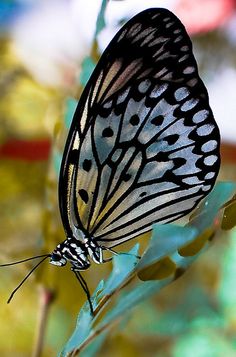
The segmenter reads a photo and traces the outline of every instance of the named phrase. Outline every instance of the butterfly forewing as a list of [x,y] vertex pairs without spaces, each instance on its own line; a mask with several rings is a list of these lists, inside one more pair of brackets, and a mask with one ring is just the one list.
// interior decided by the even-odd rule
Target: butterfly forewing
[[78,228],[105,247],[112,247],[151,229],[151,225],[155,222],[165,223],[175,220],[192,210],[196,205],[213,187],[219,168],[219,132],[210,108],[206,89],[198,74],[196,62],[193,55],[191,42],[181,22],[170,11],[163,9],[149,9],[139,14],[129,21],[116,35],[103,54],[83,93],[73,119],[64,154],[60,176],[59,194],[62,219],[68,236],[75,235]]

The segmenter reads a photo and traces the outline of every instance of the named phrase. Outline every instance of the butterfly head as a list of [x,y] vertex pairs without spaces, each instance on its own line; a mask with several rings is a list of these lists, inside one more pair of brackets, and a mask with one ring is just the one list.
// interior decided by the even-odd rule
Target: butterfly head
[[72,267],[71,269],[80,271],[81,270],[85,270],[90,267],[90,262],[88,258],[88,253],[86,248],[83,243],[73,238],[67,238],[65,241],[58,245],[54,251],[52,253],[50,257],[50,263],[54,265],[61,266],[67,265],[66,264],[68,260],[71,263]]

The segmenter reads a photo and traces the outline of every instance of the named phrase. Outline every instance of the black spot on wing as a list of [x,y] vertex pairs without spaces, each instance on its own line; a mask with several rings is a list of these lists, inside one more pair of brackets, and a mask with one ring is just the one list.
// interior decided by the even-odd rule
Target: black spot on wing
[[122,176],[124,182],[125,181],[126,182],[130,180],[131,176],[132,175],[127,173]]
[[156,126],[160,126],[162,125],[164,120],[164,116],[160,115],[158,115],[158,116],[154,118],[151,120],[151,124],[155,125]]
[[167,153],[163,152],[164,151],[159,151],[155,156],[155,158],[154,156],[156,162],[165,162],[169,161],[169,159]]
[[174,165],[175,169],[178,168],[179,168],[186,164],[187,160],[184,158],[176,158],[172,161],[174,161]]
[[111,137],[115,134],[114,133],[111,127],[108,127],[104,129],[102,133],[102,136],[105,137]]
[[139,116],[136,114],[134,114],[130,119],[130,124],[134,126],[137,126],[140,122]]
[[169,142],[168,143],[168,145],[172,145],[176,143],[178,141],[179,137],[179,135],[177,134],[172,134],[174,135],[170,135],[165,137],[165,141]]
[[92,164],[91,160],[85,159],[83,162],[82,166],[85,171],[88,172],[90,171]]
[[83,189],[80,189],[78,193],[79,193],[79,195],[84,202],[84,203],[88,203],[88,197],[89,199],[87,191]]

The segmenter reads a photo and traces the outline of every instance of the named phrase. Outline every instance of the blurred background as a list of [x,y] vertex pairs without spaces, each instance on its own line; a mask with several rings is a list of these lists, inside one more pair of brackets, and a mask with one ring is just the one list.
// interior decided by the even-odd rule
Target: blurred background
[[[149,7],[166,7],[175,13],[185,25],[194,45],[194,51],[199,67],[200,74],[208,89],[212,108],[222,136],[222,165],[219,180],[236,181],[236,50],[236,0],[134,0],[112,1],[92,0],[85,2],[81,0],[1,0],[0,6],[0,262],[5,263],[35,255],[51,252],[58,243],[65,239],[58,211],[57,186],[60,161],[66,136],[76,103],[83,87],[100,55],[120,26],[139,11]],[[101,356],[116,356],[207,357],[236,356],[236,232],[232,231],[218,236],[211,249],[204,253],[183,277],[165,289],[150,302],[145,302],[130,315],[125,325],[116,327],[101,351]],[[45,262],[25,284],[8,306],[6,302],[11,292],[32,267],[31,263],[0,269],[0,356],[5,357],[37,356],[37,345],[39,341],[39,321],[46,316],[45,339],[42,356],[47,357],[56,355],[72,332],[78,311],[86,297],[68,268],[60,269]],[[99,280],[108,274],[109,267],[96,265],[84,275],[92,292]],[[104,11],[96,21],[102,5]],[[50,310],[45,309],[50,304]]]

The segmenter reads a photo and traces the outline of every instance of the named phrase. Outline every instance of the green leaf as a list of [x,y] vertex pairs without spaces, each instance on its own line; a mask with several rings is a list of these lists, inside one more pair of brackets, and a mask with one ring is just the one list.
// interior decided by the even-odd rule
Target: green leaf
[[96,65],[94,61],[89,57],[86,57],[83,61],[81,67],[81,72],[80,76],[79,81],[83,88],[84,87],[85,87]]
[[100,297],[107,295],[111,293],[118,287],[122,284],[131,273],[133,271],[138,260],[137,256],[139,247],[139,244],[136,244],[129,252],[124,254],[122,253],[113,257],[113,269],[105,284],[104,289],[101,294]]
[[105,25],[105,20],[104,15],[105,17],[105,12],[108,0],[103,0],[101,6],[97,19],[96,26],[95,38],[99,33],[104,28],[106,24]]
[[72,335],[66,344],[63,349],[59,354],[60,357],[64,357],[70,352],[77,348],[89,335],[91,328],[92,317],[89,311],[84,309],[82,309],[78,315],[76,327]]
[[[113,257],[113,269],[105,284],[101,281],[91,299],[94,309],[96,309],[98,302],[98,295],[99,299],[104,296],[113,292],[116,288],[120,286],[134,269],[138,259],[137,254],[138,254],[139,244],[137,244],[127,253],[122,253],[118,255]],[[70,352],[75,349],[79,347],[83,341],[87,339],[92,329],[92,318],[90,312],[89,305],[87,301],[82,308],[78,316],[75,330],[63,349],[60,355],[62,357],[66,356]],[[95,344],[94,342],[94,347],[88,350],[88,357],[93,349],[99,348],[103,340],[97,339]],[[86,354],[83,356],[87,356]]]
[[140,270],[173,253],[180,248],[188,243],[192,242],[198,235],[198,230],[194,227],[183,227],[172,224],[166,225],[162,225],[154,224],[153,227],[152,237],[148,248],[145,252],[141,260],[137,265],[136,269]]
[[118,318],[122,318],[126,316],[136,305],[142,302],[146,299],[154,295],[162,289],[162,288],[170,283],[172,279],[168,278],[161,281],[153,282],[139,282],[136,286],[132,288],[132,290],[122,295],[113,309],[106,314],[103,320],[97,327],[99,329],[103,327],[107,324],[111,324],[113,322]]
[[230,182],[218,182],[213,190],[207,197],[200,205],[198,209],[196,210],[189,223],[189,225],[197,227],[200,232],[202,232],[213,224],[215,218],[219,210],[232,196],[236,189],[236,183]]
[[71,124],[72,119],[74,115],[78,102],[78,101],[73,98],[67,98],[65,104],[65,109],[64,120],[66,128],[69,129]]
[[214,237],[215,231],[212,227],[205,229],[201,234],[197,236],[198,237],[188,244],[178,249],[178,252],[181,256],[186,257],[194,256],[198,254],[210,240]]
[[107,335],[107,331],[103,331],[100,335],[97,335],[89,345],[88,345],[81,351],[79,356],[82,357],[96,357],[98,352],[102,346]]
[[[156,281],[147,281],[143,282],[139,281],[130,291],[122,294],[114,308],[107,313],[101,323],[96,327],[95,331],[103,328],[107,325],[111,325],[115,322],[120,318],[121,319],[129,314],[132,309],[140,303],[156,294],[164,287],[168,285],[177,277],[175,273],[170,276],[164,279]],[[170,258],[175,262],[179,269],[186,270],[187,267],[192,264],[196,257],[180,257],[176,251]]]
[[59,177],[59,175],[60,169],[62,157],[62,154],[55,148],[52,153],[52,157],[54,170]]
[[[91,331],[92,321],[93,319],[91,315],[88,302],[86,302],[83,306],[78,316],[76,326],[74,331],[66,344],[63,349],[59,354],[60,357],[64,357],[65,356],[70,352],[79,347],[82,342],[88,337]],[[98,285],[91,299],[94,308],[96,308],[96,298],[99,292],[103,289],[104,283],[103,279]]]
[[236,226],[236,195],[232,200],[227,206],[224,211],[221,227],[224,230],[229,230]]
[[221,269],[221,273],[220,280],[218,284],[218,297],[222,312],[224,310],[225,319],[228,319],[229,323],[234,323],[236,314],[236,291],[235,287],[236,265],[235,263],[236,259],[236,228],[227,235],[228,237],[227,245],[222,256],[222,260],[220,261]]
[[[96,64],[90,56],[87,56],[83,61],[81,67],[81,72],[80,76],[79,81],[82,87],[85,87],[92,73],[95,68]],[[101,6],[97,19],[96,24],[96,28],[94,36],[94,41],[95,41],[97,36],[102,30],[105,26],[105,19],[104,17],[107,4],[108,0],[102,0]]]

